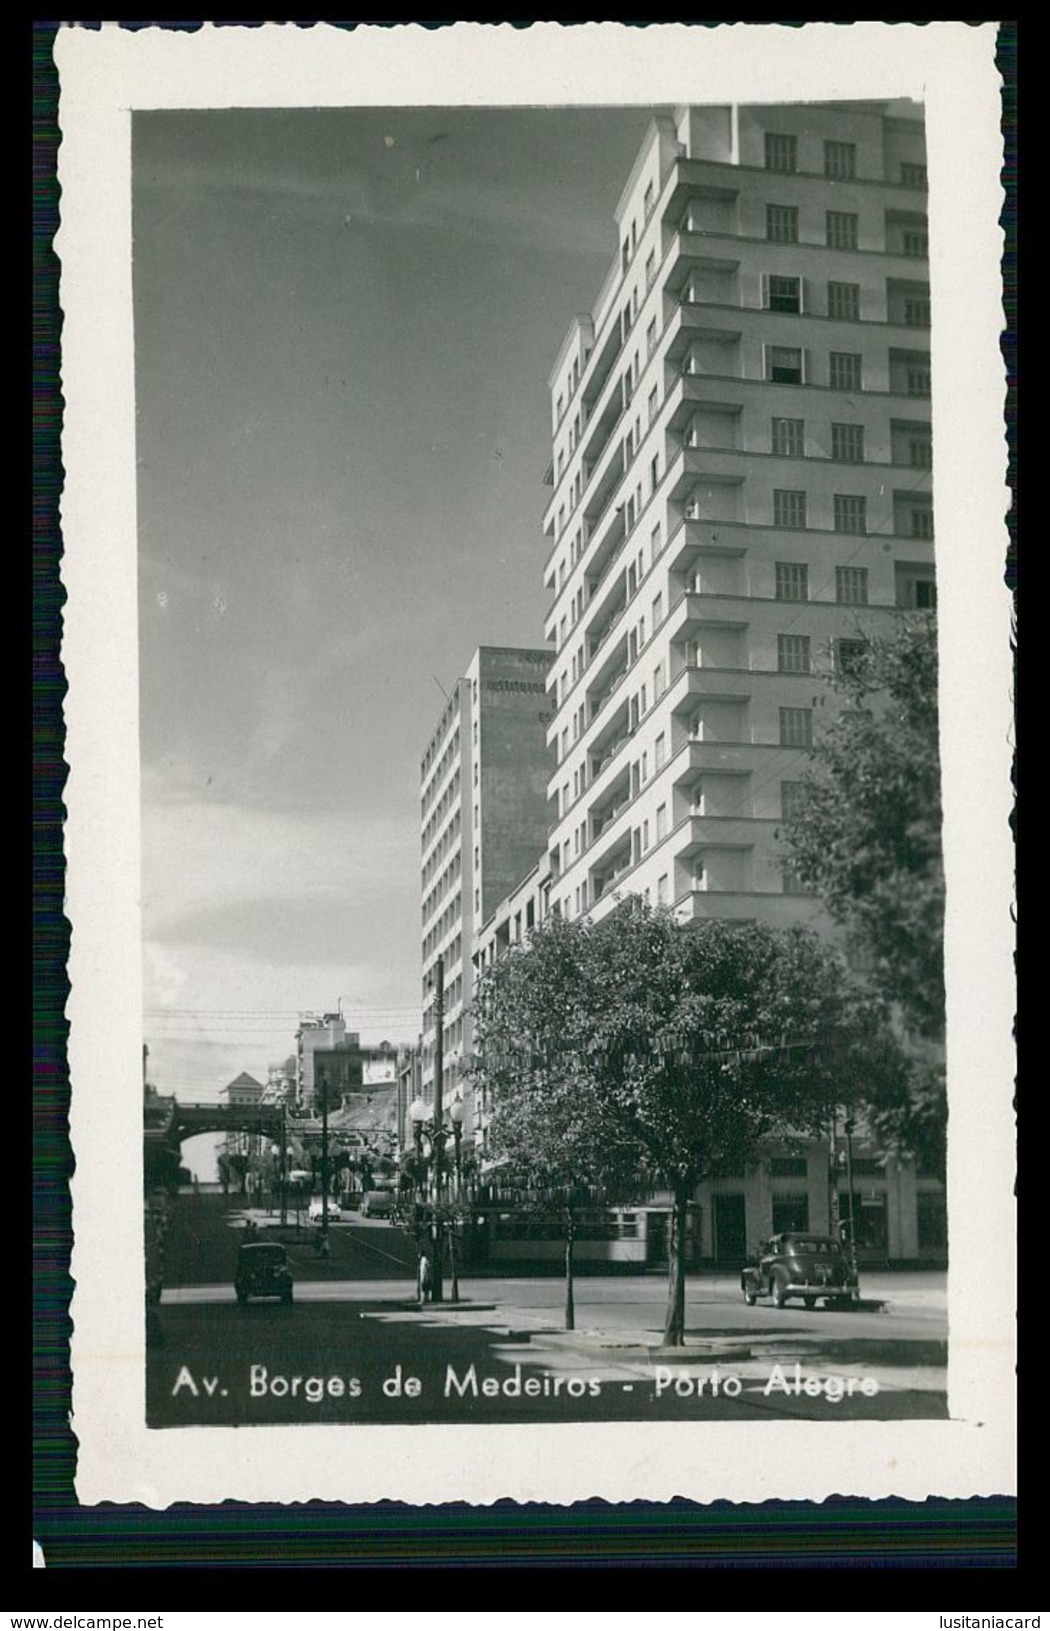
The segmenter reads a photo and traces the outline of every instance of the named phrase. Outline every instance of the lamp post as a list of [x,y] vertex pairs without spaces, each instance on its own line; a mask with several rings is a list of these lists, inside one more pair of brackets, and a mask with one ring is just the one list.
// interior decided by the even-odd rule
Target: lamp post
[[424,1138],[429,1146],[431,1168],[433,1172],[431,1237],[433,1242],[432,1301],[443,1301],[443,1256],[446,1220],[448,1224],[452,1300],[459,1301],[458,1269],[454,1215],[447,1220],[445,1215],[448,1205],[445,1144],[451,1133],[454,1146],[455,1202],[458,1207],[461,1181],[461,1146],[464,1109],[461,1099],[450,1105],[447,1127],[439,1118],[436,1106],[430,1106],[418,1097],[409,1107],[416,1156],[417,1190],[426,1198],[430,1191],[425,1175]]
[[852,1154],[852,1137],[855,1127],[852,1117],[847,1114],[844,1123],[847,1188],[847,1198],[850,1256],[853,1269],[856,1273],[857,1265]]
[[457,1097],[450,1107],[449,1116],[454,1143],[455,1201],[455,1210],[449,1220],[450,1260],[452,1279],[452,1300],[459,1302],[458,1265],[456,1243],[456,1224],[461,1195],[461,1151],[464,1110],[462,1099]]
[[319,1069],[317,1079],[317,1087],[320,1092],[322,1124],[321,1161],[321,1196],[322,1202],[320,1251],[326,1258],[330,1250],[328,1234],[329,1147],[328,1117],[329,1105],[329,1078],[326,1070]]

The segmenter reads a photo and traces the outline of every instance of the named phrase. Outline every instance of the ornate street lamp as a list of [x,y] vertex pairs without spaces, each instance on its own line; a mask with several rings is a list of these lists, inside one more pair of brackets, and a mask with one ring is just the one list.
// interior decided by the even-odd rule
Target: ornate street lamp
[[[417,1097],[409,1107],[416,1157],[416,1189],[426,1198],[430,1194],[425,1174],[424,1138],[428,1143],[433,1174],[432,1197],[432,1237],[433,1243],[432,1300],[443,1301],[443,1255],[447,1199],[445,1177],[445,1147],[450,1127],[454,1145],[455,1200],[458,1205],[461,1180],[461,1145],[464,1110],[461,1099],[456,1101],[449,1108],[447,1128],[436,1109]],[[459,1300],[455,1223],[452,1219],[449,1231],[449,1245],[453,1300]]]

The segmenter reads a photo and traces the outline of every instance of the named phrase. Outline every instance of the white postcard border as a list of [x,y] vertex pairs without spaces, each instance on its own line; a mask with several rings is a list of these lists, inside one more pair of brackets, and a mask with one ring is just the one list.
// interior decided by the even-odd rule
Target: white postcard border
[[[62,337],[65,623],[68,881],[74,1232],[73,1368],[78,1497],[83,1503],[251,1500],[556,1501],[823,1499],[832,1493],[911,1498],[1008,1494],[1014,1490],[1014,1207],[1010,599],[1004,584],[1006,490],[1003,421],[1000,91],[993,24],[691,25],[537,24],[527,29],[459,23],[444,29],[276,25],[180,30],[70,27],[59,31]],[[950,1107],[949,1421],[648,1425],[209,1428],[146,1429],[141,1231],[141,967],[135,433],[130,234],[130,110],[137,108],[283,105],[516,104],[832,100],[906,95],[925,102],[929,147],[935,458],[942,677]]]

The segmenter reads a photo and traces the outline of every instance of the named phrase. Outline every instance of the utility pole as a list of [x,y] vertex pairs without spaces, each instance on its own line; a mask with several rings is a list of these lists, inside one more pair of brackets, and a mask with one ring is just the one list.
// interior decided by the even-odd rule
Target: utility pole
[[280,1140],[280,1221],[283,1228],[287,1223],[287,1106],[283,1102],[281,1106]]
[[329,1083],[327,1071],[320,1070],[318,1074],[318,1086],[321,1096],[322,1133],[321,1154],[321,1173],[322,1207],[321,1232],[322,1251],[326,1256],[329,1247],[328,1234],[329,1145],[328,1130],[328,1115]]
[[442,1170],[443,1166],[443,1086],[444,972],[444,955],[439,955],[436,960],[435,977],[435,1066],[433,1132],[434,1166],[434,1261],[432,1267],[432,1301],[443,1302],[443,1229],[440,1209],[443,1196]]

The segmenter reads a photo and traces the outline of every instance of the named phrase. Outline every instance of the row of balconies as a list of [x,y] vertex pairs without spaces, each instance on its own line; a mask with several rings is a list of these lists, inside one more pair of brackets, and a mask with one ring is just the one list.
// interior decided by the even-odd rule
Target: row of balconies
[[[838,323],[842,329],[838,343],[852,349],[861,337],[857,325],[872,324],[908,329],[929,327],[929,286],[907,266],[896,267],[897,275],[859,282],[856,256],[824,249],[820,256],[821,280],[801,275],[798,246],[762,243],[767,269],[750,274],[755,300],[741,300],[740,260],[713,262],[706,237],[676,235],[668,245],[655,280],[657,302],[643,301],[637,312],[648,316],[645,359],[638,350],[625,372],[613,376],[613,369],[639,319],[619,328],[615,344],[607,344],[602,354],[603,368],[592,370],[591,379],[601,383],[593,395],[584,394],[580,412],[580,437],[585,483],[607,446],[617,424],[643,379],[654,351],[665,348],[665,336],[682,312],[695,324],[709,322],[704,309],[721,306],[766,316],[808,317],[820,324]],[[558,479],[570,467],[575,447],[557,447]],[[837,349],[836,342],[825,335],[819,342],[810,324],[811,341]],[[856,311],[841,292],[856,290]],[[545,524],[549,524],[555,510],[553,501]],[[732,366],[717,371],[733,373]]]
[[[802,187],[802,197],[818,193],[831,201],[828,178],[757,171],[751,174],[733,165],[729,187],[726,166],[714,162],[682,158],[672,165],[661,186],[659,199],[647,216],[641,244],[647,256],[646,295],[653,286],[667,284],[671,270],[684,253],[710,259],[709,236],[716,235],[773,248],[766,235],[768,228],[764,214],[754,216],[755,233],[749,238],[742,237],[737,202],[742,193],[761,192],[763,213],[768,192]],[[577,394],[587,412],[597,406],[624,345],[624,312],[613,286],[629,287],[634,255],[624,265],[615,264],[602,294],[589,363],[564,402],[559,424],[570,414]],[[916,208],[902,210],[892,205],[882,214],[883,246],[887,243],[907,262],[914,260],[924,228],[923,189],[914,189]],[[866,181],[848,184],[832,182],[835,204],[866,212],[873,187],[881,188],[888,202],[897,194],[899,183]],[[856,278],[857,252],[829,249],[826,241],[798,244],[802,253],[820,252],[822,266],[842,260],[842,281]],[[654,214],[658,220],[655,232],[649,227]],[[906,247],[903,234],[912,234]]]
[[[701,539],[688,527],[678,529],[665,561],[674,618],[666,632],[673,638],[696,634],[703,625],[743,626],[746,622],[740,602],[774,602],[778,598],[769,559],[762,560],[769,583],[763,595],[754,582],[745,582],[746,548],[705,550]],[[630,607],[643,611],[642,579],[628,600],[626,573],[615,584],[613,604],[600,604],[583,634],[584,661],[571,690],[564,694],[548,740],[555,740],[563,727],[563,711],[573,690],[586,680],[589,718],[594,720],[616,693],[624,677],[658,630],[650,628],[650,640],[636,647],[624,620]],[[932,530],[932,509],[909,493],[895,510],[893,536],[920,546],[928,546]],[[818,594],[811,599],[808,579],[800,600],[811,608],[810,616],[841,618],[843,602],[836,597],[839,586],[834,561],[823,561],[827,585],[816,582],[813,587],[837,592],[833,600]],[[908,582],[901,583],[895,570],[893,606],[914,606],[914,597],[907,592],[913,563],[908,561]],[[863,573],[864,597],[856,604],[867,605],[867,573]],[[832,533],[845,540],[872,534]],[[745,537],[746,523],[734,522],[734,530]],[[707,518],[726,523],[723,515]],[[880,602],[873,598],[870,604],[878,610]],[[802,538],[819,529],[805,529]]]
[[[654,419],[625,439],[609,441],[577,503],[562,520],[551,561],[565,536],[581,534],[579,555],[553,577],[550,562],[545,581],[556,590],[555,610],[562,593],[582,574],[594,585],[608,573],[628,532],[625,507],[614,503],[637,467],[639,475],[651,469],[654,446],[664,458],[691,417],[717,380],[723,431],[739,439],[745,406],[753,406],[756,385],[771,389],[763,417],[806,418],[814,406],[813,391],[850,392],[847,417],[876,429],[876,404],[884,415],[887,398],[898,397],[909,404],[907,423],[927,423],[930,388],[929,352],[889,347],[865,354],[828,345],[820,376],[815,351],[804,343],[786,349],[757,343],[745,359],[740,334],[703,330],[687,317],[668,340],[668,364],[662,367],[663,396]],[[913,455],[899,438],[896,449],[890,437],[890,454],[913,467]],[[697,444],[719,451],[700,428],[696,433]],[[849,336],[832,336],[838,345],[850,346]],[[721,451],[766,451],[750,446]],[[833,416],[822,408],[817,421]]]

